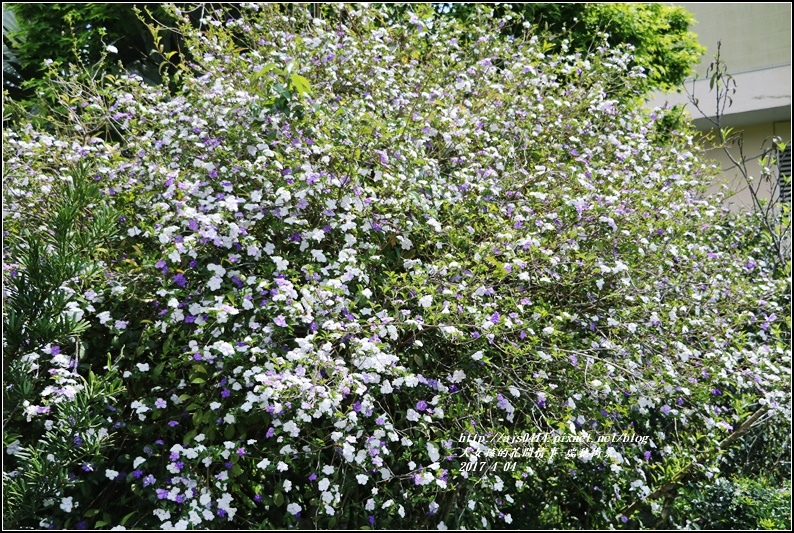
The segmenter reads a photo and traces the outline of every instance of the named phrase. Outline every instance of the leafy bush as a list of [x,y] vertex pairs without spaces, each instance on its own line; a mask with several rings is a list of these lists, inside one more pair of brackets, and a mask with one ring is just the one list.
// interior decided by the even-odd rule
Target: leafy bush
[[162,60],[175,54],[180,46],[172,33],[163,27],[156,41],[147,27],[153,22],[170,23],[165,11],[157,4],[95,3],[59,3],[55,4],[11,3],[5,7],[14,14],[15,27],[4,28],[4,43],[10,51],[8,61],[14,75],[4,78],[4,87],[16,100],[28,100],[41,93],[54,100],[59,91],[53,89],[45,82],[47,67],[50,63],[65,68],[70,64],[95,65],[95,70],[116,72],[118,64],[147,76],[153,81],[159,81],[158,71]]
[[[537,37],[520,42],[502,37],[491,7],[477,6],[476,23],[436,16],[428,9],[391,18],[386,8],[336,5],[322,21],[297,8],[249,5],[235,17],[221,10],[206,13],[206,31],[199,32],[175,9],[195,64],[184,65],[184,86],[176,97],[133,76],[105,76],[53,120],[56,136],[24,124],[4,131],[5,331],[15,331],[4,354],[6,527],[262,528],[267,527],[597,527],[646,525],[658,517],[657,487],[680,486],[689,476],[719,473],[719,447],[728,447],[761,416],[782,417],[789,405],[788,309],[779,302],[788,282],[773,277],[763,248],[742,245],[754,229],[702,195],[712,170],[697,159],[691,134],[657,127],[667,112],[629,110],[608,95],[644,82],[628,51],[601,46],[591,53],[545,53]],[[47,275],[52,301],[65,302],[47,312],[69,326],[51,331],[12,325],[12,309],[30,325],[37,309],[12,280],[48,271],[48,260],[68,255],[84,266]],[[53,69],[52,84],[74,89]],[[64,209],[74,209],[73,225],[62,223]],[[45,252],[30,260],[36,241]]]
[[[599,34],[605,32],[609,46],[630,45],[634,47],[630,65],[642,67],[647,75],[643,81],[634,85],[635,90],[640,87],[643,93],[653,89],[670,90],[677,89],[687,76],[692,73],[705,49],[689,29],[695,23],[692,14],[683,7],[650,3],[508,3],[500,4],[497,9],[505,14],[512,13],[518,15],[502,27],[502,31],[517,37],[524,35],[527,27],[538,27],[569,40],[573,50],[588,53],[597,43]],[[454,16],[466,18],[476,11],[473,4],[441,4],[443,11],[450,11]],[[547,44],[555,49],[562,40],[558,37]]]
[[702,488],[691,488],[684,491],[684,496],[676,501],[676,510],[682,522],[689,520],[690,524],[701,529],[787,530],[791,528],[791,491],[790,482],[784,490],[763,481],[757,481],[747,478],[741,478],[735,481],[720,478],[713,483]]

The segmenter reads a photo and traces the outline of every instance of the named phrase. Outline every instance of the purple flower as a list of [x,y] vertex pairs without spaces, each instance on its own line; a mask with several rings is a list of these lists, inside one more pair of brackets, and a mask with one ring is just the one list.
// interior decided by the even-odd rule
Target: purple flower
[[143,475],[143,471],[139,469],[137,469],[133,471],[133,477],[136,479],[140,479]]
[[667,405],[665,405],[661,407],[660,410],[664,415],[668,415],[671,411],[671,407]]
[[274,428],[272,427],[270,427],[266,433],[266,438],[271,438],[274,436],[275,432]]
[[254,498],[253,498],[256,503],[260,503],[262,500],[262,496],[258,493],[254,495]]
[[277,326],[282,327],[286,327],[287,325],[285,318],[283,315],[278,315],[274,320],[274,322]]
[[231,391],[230,390],[226,388],[221,391],[221,395],[223,398],[227,398],[231,395]]
[[169,427],[174,427],[180,424],[179,423],[178,421],[169,421],[168,423]]
[[715,396],[719,396],[723,394],[722,393],[719,389],[716,388],[712,390],[712,394]]
[[165,408],[167,406],[167,402],[163,399],[162,398],[158,398],[155,402],[155,407],[161,409]]
[[424,411],[427,409],[428,405],[424,400],[419,400],[421,401],[417,402],[416,407],[417,411]]
[[497,394],[497,406],[503,410],[507,410],[508,409],[510,405],[508,400],[502,395],[501,394]]
[[157,481],[156,480],[153,475],[150,474],[143,479],[143,486],[146,487],[155,483]]
[[170,460],[173,461],[177,461],[180,457],[180,456],[179,452],[174,451],[170,453]]
[[180,287],[185,287],[187,282],[187,281],[183,274],[182,273],[178,273],[172,278],[176,285]]
[[237,450],[236,449],[236,454],[241,457],[245,456],[246,455],[246,451],[244,447],[242,447]]
[[646,460],[650,460],[651,456],[651,451],[647,451],[643,453],[645,461]]
[[500,321],[500,316],[498,312],[494,312],[494,314],[490,317],[490,321],[494,324],[498,324]]
[[314,481],[316,480],[318,476],[317,477],[316,473],[313,473],[308,477],[309,481]]
[[[168,492],[167,490],[163,489],[156,489],[157,498],[161,500],[167,498]],[[144,487],[146,484],[146,480],[144,480]]]
[[375,517],[372,515],[370,515],[368,519],[370,524],[373,525],[374,525],[375,521]]

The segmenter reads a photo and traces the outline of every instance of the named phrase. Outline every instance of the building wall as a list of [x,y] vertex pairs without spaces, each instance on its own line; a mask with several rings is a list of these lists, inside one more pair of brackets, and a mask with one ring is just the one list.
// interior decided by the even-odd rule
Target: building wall
[[697,23],[691,28],[698,36],[698,41],[708,49],[696,71],[698,77],[704,77],[710,61],[717,50],[717,42],[721,41],[721,55],[733,74],[758,69],[791,64],[791,24],[792,8],[790,3],[737,3],[723,4],[681,3],[680,5],[693,13]]
[[[722,4],[676,3],[692,12],[696,21],[691,30],[697,34],[699,42],[708,49],[696,69],[697,77],[685,82],[685,91],[655,94],[648,103],[649,107],[685,104],[696,128],[703,133],[703,145],[708,148],[715,145],[711,140],[720,136],[711,121],[718,115],[715,97],[709,86],[710,80],[705,77],[720,42],[720,55],[735,83],[735,91],[731,96],[734,102],[720,111],[720,126],[743,132],[743,150],[748,162],[749,174],[757,178],[760,174],[759,160],[765,150],[771,148],[773,138],[785,142],[791,141],[791,3]],[[725,185],[734,192],[727,201],[735,209],[750,207],[753,201],[746,184],[734,165],[721,149],[708,149],[707,154],[719,163],[722,172],[710,190],[717,191]],[[770,198],[775,188],[771,183],[763,183],[761,189],[761,197]],[[729,147],[738,159],[738,145]],[[690,102],[691,95],[698,100],[698,108]]]
[[[748,174],[754,178],[756,187],[760,184],[759,197],[769,200],[772,196],[777,194],[776,184],[768,181],[758,181],[762,173],[761,160],[765,150],[771,149],[773,138],[780,138],[785,142],[790,142],[791,121],[782,121],[748,125],[740,129],[743,135],[743,153],[748,160],[747,168]],[[704,132],[703,144],[707,149],[706,156],[717,162],[722,171],[709,190],[712,194],[721,190],[732,192],[725,201],[735,209],[751,208],[753,204],[753,199],[745,180],[734,164],[722,148],[713,148],[714,144],[708,137],[714,138],[711,131]],[[740,156],[738,143],[727,147],[737,162]]]

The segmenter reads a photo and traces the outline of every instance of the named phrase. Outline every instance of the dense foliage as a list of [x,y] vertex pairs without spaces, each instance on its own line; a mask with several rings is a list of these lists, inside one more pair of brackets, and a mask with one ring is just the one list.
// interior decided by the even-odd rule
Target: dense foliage
[[[643,92],[655,89],[668,90],[678,89],[686,77],[692,73],[705,49],[689,29],[695,22],[690,12],[679,6],[670,6],[659,3],[542,3],[502,3],[496,9],[505,14],[513,13],[518,16],[502,26],[502,32],[516,36],[523,35],[525,23],[542,28],[552,34],[567,37],[573,50],[588,53],[599,43],[598,35],[605,32],[609,46],[630,45],[634,48],[630,65],[644,68],[646,78],[634,88],[641,88]],[[442,10],[464,19],[476,11],[474,4],[442,4]],[[550,41],[553,48],[560,40]]]
[[4,131],[4,525],[8,527],[247,528],[646,527],[682,516],[656,500],[697,477],[720,477],[722,450],[734,449],[749,426],[787,419],[790,407],[788,284],[753,240],[751,219],[733,216],[702,194],[712,170],[698,160],[691,135],[662,127],[667,110],[627,110],[613,96],[646,83],[629,50],[597,46],[586,56],[561,42],[557,53],[545,50],[541,38],[504,38],[492,8],[480,5],[466,23],[422,9],[392,19],[384,7],[334,5],[323,20],[300,10],[250,4],[235,12],[206,12],[205,32],[180,24],[195,63],[185,66],[182,91],[175,96],[134,76],[106,75],[80,93],[54,68],[50,79],[72,99],[67,115],[51,115],[52,130],[38,131],[15,109],[16,125]]
[[[159,82],[159,68],[163,59],[177,53],[179,46],[174,34],[163,28],[156,41],[148,27],[156,20],[164,24],[172,21],[158,4],[100,3],[10,3],[3,6],[14,15],[14,24],[4,29],[3,41],[10,53],[4,59],[4,88],[17,100],[31,99],[42,92],[50,98],[55,97],[45,79],[48,64],[65,65],[79,63],[105,72],[117,70],[118,64],[127,70],[133,70]],[[89,77],[96,72],[87,72]]]
[[[10,32],[4,32],[4,42],[12,52],[8,62],[13,68],[6,77],[4,86],[17,99],[30,98],[34,91],[48,88],[43,81],[46,61],[64,64],[80,61],[87,65],[99,64],[105,70],[112,69],[118,64],[157,81],[163,59],[179,59],[183,48],[177,34],[163,27],[154,42],[149,29],[154,21],[171,24],[172,20],[158,4],[91,3],[87,4],[64,3],[54,4],[12,3],[7,6],[16,16],[19,27]],[[496,6],[497,15],[512,14],[499,29],[505,34],[521,37],[529,24],[537,34],[541,29],[554,36],[546,43],[559,53],[560,34],[568,39],[572,50],[589,53],[598,41],[598,34],[605,32],[610,46],[633,45],[632,64],[645,68],[646,76],[634,89],[675,89],[689,75],[705,50],[689,29],[695,20],[685,8],[660,4],[542,3],[502,4]],[[436,3],[436,10],[465,21],[478,15],[474,4],[450,4]],[[319,5],[309,6],[317,16],[333,17],[335,10]],[[410,7],[399,4],[385,5],[391,14],[401,13]],[[192,21],[194,26],[201,27],[201,10],[195,10]],[[106,54],[106,46],[112,46],[116,53]]]

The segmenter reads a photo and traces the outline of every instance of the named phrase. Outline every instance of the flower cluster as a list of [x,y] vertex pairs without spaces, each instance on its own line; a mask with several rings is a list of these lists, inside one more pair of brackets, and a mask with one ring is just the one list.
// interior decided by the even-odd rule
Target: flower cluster
[[[4,133],[4,202],[15,228],[30,224],[46,187],[59,188],[64,162],[93,162],[102,198],[118,211],[118,233],[104,259],[105,276],[76,273],[61,289],[91,328],[81,335],[92,351],[50,345],[31,350],[17,363],[52,380],[25,407],[26,424],[52,424],[52,414],[84,393],[79,377],[117,368],[124,386],[116,406],[105,408],[101,431],[121,447],[94,442],[94,458],[71,451],[70,482],[57,487],[38,517],[63,528],[87,519],[94,527],[293,527],[478,527],[514,523],[534,501],[534,485],[547,493],[568,483],[599,492],[603,523],[621,526],[618,510],[647,495],[669,462],[689,459],[695,433],[722,440],[745,414],[738,405],[751,399],[777,410],[788,403],[781,286],[757,252],[742,244],[747,229],[702,193],[712,170],[698,160],[691,136],[659,130],[663,109],[649,114],[615,100],[616,83],[633,83],[628,51],[599,49],[591,55],[545,55],[541,39],[504,40],[485,6],[478,25],[416,13],[382,23],[386,12],[369,6],[334,6],[328,19],[256,4],[208,16],[202,33],[185,24],[194,63],[175,97],[132,76],[111,80],[91,105],[104,106],[108,128],[124,141],[60,139],[25,126]],[[511,471],[470,472],[462,466],[470,456],[499,448],[458,437],[504,429],[526,432],[555,431],[577,435],[637,433],[649,439],[611,442],[603,454],[584,453],[552,463],[520,459]],[[74,487],[79,481],[96,488],[89,498]],[[5,258],[3,270],[13,276],[15,257]],[[19,455],[19,441],[6,450]]]

